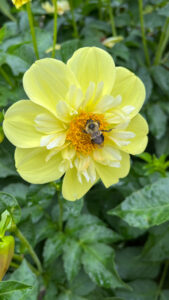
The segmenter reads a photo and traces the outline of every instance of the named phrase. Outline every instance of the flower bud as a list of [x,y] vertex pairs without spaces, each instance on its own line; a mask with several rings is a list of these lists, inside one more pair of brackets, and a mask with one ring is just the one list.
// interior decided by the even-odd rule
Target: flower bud
[[0,240],[0,279],[1,281],[8,269],[14,253],[14,249],[15,241],[13,237],[11,236],[5,236],[1,239]]
[[110,37],[103,40],[102,43],[103,45],[109,48],[113,48],[115,44],[121,42],[124,38],[121,36],[117,36],[115,37]]

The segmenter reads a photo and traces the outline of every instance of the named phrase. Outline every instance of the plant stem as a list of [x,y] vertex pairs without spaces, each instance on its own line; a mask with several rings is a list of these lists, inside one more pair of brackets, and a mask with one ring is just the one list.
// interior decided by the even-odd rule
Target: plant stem
[[35,272],[35,275],[39,276],[40,274],[40,272],[27,261],[27,263],[29,267],[32,271],[34,274]]
[[139,10],[140,20],[141,28],[142,40],[144,51],[146,62],[149,67],[150,65],[150,59],[148,50],[147,43],[145,36],[144,20],[143,15],[143,0],[138,0],[139,4]]
[[33,44],[35,53],[37,59],[39,59],[39,55],[38,50],[36,38],[34,25],[33,14],[32,16],[31,5],[29,1],[27,4],[26,3],[28,17],[30,28],[31,33],[32,37]]
[[16,227],[15,229],[15,233],[16,235],[19,239],[25,246],[28,250],[29,253],[37,266],[39,273],[42,273],[42,266],[40,261],[34,250],[28,241],[24,236],[20,230]]
[[56,52],[55,48],[57,40],[57,0],[53,0],[54,2],[54,20],[53,35],[53,47],[52,56],[54,59],[55,55],[55,50]]
[[154,62],[154,65],[158,65],[160,62],[164,51],[168,42],[169,38],[169,18],[167,18],[163,27],[162,30],[159,43],[157,49]]
[[[22,255],[14,254],[13,257],[14,260],[16,260],[21,263],[22,262],[24,257]],[[35,268],[27,261],[27,263],[32,271],[38,276],[39,275],[40,275],[39,271]],[[15,268],[17,268],[20,266],[18,265],[14,262],[12,261],[10,265],[11,266]]]
[[15,269],[19,268],[19,265],[13,262],[11,262],[10,265],[10,267],[17,268]]
[[166,277],[169,265],[169,261],[168,259],[165,263],[163,271],[159,285],[156,295],[156,296],[155,300],[159,300],[158,299],[160,295],[160,293],[162,289],[164,283],[165,277]]
[[0,66],[0,73],[6,81],[11,87],[12,88],[14,88],[14,85],[12,81],[9,76],[3,68],[4,67]]
[[22,262],[23,258],[23,256],[22,255],[14,254],[13,257],[13,259],[19,262]]
[[74,13],[73,5],[72,4],[72,0],[69,0],[69,2],[72,18],[72,24],[74,31],[74,36],[75,38],[79,38],[78,29],[77,30],[77,25]]
[[117,35],[116,30],[114,18],[113,10],[111,6],[111,2],[112,1],[108,0],[108,8],[110,20],[112,29],[112,35],[115,36]]

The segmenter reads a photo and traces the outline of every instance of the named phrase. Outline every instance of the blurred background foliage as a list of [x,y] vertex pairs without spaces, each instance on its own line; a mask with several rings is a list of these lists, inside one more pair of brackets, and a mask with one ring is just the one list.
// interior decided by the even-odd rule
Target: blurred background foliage
[[[5,138],[0,147],[0,214],[6,209],[10,212],[13,221],[36,252],[41,262],[43,270],[37,269],[19,233],[13,228],[16,244],[14,257],[4,281],[0,282],[0,299],[5,300],[107,300],[169,300],[169,294],[169,190],[169,68],[169,1],[159,0],[144,0],[143,5],[144,26],[148,52],[147,59],[143,45],[139,8],[142,1],[122,0],[69,0],[71,9],[58,17],[58,37],[55,57],[66,62],[77,48],[88,46],[97,46],[109,52],[114,59],[117,66],[127,67],[142,79],[146,88],[146,98],[142,113],[148,121],[150,129],[149,143],[145,153],[132,159],[130,174],[118,183],[106,190],[101,183],[96,184],[84,198],[73,203],[63,200],[63,208],[59,204],[59,197],[53,184],[39,185],[30,185],[22,180],[15,171],[13,154],[15,149]],[[23,74],[36,59],[34,52],[27,14],[24,6],[18,11],[10,1],[0,0],[0,122],[3,122],[3,112],[11,104],[21,99],[26,99],[22,84]],[[53,40],[53,13],[49,13],[43,8],[44,1],[32,0],[32,9],[40,58],[51,57]],[[114,33],[122,38],[110,48],[103,44],[106,38],[111,37]],[[114,17],[115,28],[112,27],[110,10]],[[3,141],[3,132],[0,128],[0,140]],[[9,285],[5,288],[5,280]],[[60,221],[63,216],[63,225]]]

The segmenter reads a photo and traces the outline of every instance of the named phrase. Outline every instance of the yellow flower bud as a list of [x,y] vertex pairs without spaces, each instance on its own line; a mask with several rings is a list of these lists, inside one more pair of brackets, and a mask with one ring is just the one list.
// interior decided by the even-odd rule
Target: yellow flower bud
[[106,39],[105,38],[102,42],[103,45],[109,48],[115,47],[113,46],[117,43],[118,43],[124,39],[122,36],[117,36],[115,37],[110,37]]
[[18,9],[25,4],[31,1],[32,0],[12,0],[13,3],[16,7]]
[[0,279],[1,281],[8,269],[14,253],[14,248],[15,242],[13,237],[11,236],[4,236],[0,241]]

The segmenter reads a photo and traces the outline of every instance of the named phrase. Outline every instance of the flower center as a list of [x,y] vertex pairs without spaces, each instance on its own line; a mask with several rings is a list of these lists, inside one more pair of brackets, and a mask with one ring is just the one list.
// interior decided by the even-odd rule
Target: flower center
[[68,130],[66,140],[71,142],[77,152],[87,155],[89,154],[100,145],[102,145],[104,141],[104,137],[102,131],[107,129],[108,124],[104,119],[104,115],[102,114],[95,114],[81,111],[78,116],[77,116],[71,121],[70,126]]

